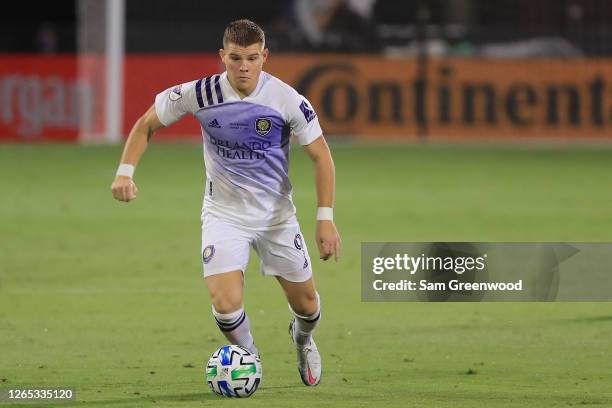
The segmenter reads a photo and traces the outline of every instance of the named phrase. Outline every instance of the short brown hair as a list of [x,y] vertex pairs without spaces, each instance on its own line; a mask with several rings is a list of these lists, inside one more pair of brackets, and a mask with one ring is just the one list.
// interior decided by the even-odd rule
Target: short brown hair
[[225,29],[223,39],[223,46],[226,47],[230,42],[242,47],[246,47],[256,43],[260,43],[265,46],[265,34],[262,28],[251,20],[245,19],[232,21]]

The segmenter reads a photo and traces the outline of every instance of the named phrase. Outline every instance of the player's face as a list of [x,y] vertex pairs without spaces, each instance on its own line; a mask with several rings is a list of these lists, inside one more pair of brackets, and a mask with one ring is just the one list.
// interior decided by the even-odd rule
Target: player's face
[[255,43],[246,47],[242,47],[231,42],[223,49],[219,49],[219,53],[226,69],[230,83],[235,90],[239,93],[241,97],[246,97],[253,91],[257,85],[263,65],[267,58],[268,52],[261,43]]

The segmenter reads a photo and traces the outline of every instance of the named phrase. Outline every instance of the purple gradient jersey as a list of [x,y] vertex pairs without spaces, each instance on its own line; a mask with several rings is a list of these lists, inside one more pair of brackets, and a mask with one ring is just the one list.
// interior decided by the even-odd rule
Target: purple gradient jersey
[[207,176],[203,210],[203,215],[208,213],[243,226],[260,229],[271,228],[291,218],[295,213],[291,195],[292,188],[288,175],[290,138],[293,133],[301,145],[307,145],[317,139],[322,133],[316,114],[307,100],[288,85],[267,73],[262,72],[255,90],[242,100],[231,86],[225,72],[220,74],[175,86],[157,95],[155,102],[156,113],[163,124],[167,127],[188,113],[194,114],[201,126],[204,144],[204,156]]

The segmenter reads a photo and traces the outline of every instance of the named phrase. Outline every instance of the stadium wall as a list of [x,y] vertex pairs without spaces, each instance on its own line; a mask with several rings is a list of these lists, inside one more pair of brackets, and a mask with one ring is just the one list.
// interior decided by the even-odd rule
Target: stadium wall
[[[395,59],[370,56],[322,55],[273,55],[265,66],[267,70],[295,87],[311,101],[324,125],[326,133],[355,138],[414,139],[420,137],[439,139],[546,139],[555,138],[612,140],[612,102],[610,95],[612,76],[612,59],[534,60],[453,59],[429,60],[424,71],[416,59]],[[103,96],[102,85],[78,79],[77,58],[73,56],[0,55],[0,141],[77,141],[80,116],[93,121],[100,117]],[[186,54],[131,54],[125,59],[125,109],[123,130],[126,136],[134,122],[152,103],[157,92],[176,84],[219,72],[222,68],[216,55]],[[199,128],[194,121],[185,120],[160,132],[159,139],[199,139]]]

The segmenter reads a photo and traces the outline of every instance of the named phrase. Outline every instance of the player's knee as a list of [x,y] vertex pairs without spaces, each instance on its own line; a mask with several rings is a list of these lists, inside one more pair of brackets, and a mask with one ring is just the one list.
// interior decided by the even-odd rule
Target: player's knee
[[212,295],[212,303],[214,308],[217,312],[222,314],[226,314],[234,312],[238,310],[242,307],[242,296],[234,294],[228,294],[218,293]]
[[293,301],[292,308],[295,313],[302,316],[310,316],[318,312],[319,308],[319,297],[315,291],[309,291],[302,294],[297,301]]

